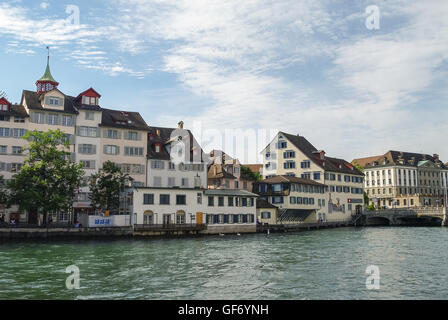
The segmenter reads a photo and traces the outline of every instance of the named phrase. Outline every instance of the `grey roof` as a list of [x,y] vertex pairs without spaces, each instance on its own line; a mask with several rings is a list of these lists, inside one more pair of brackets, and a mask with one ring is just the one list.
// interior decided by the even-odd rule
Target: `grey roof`
[[306,179],[292,176],[284,175],[278,175],[259,181],[255,182],[254,184],[266,183],[267,184],[288,183],[293,183],[309,185],[323,186],[327,186],[326,185],[315,181],[310,179]]
[[[169,160],[171,159],[170,155],[167,149],[167,145],[172,137],[171,136],[174,130],[183,130],[184,133],[189,135],[191,148],[190,153],[190,159],[194,158],[193,157],[194,149],[193,140],[194,142],[194,137],[191,131],[189,130],[175,128],[155,127],[151,126],[148,133],[148,144],[147,151],[148,149],[147,157],[148,159]],[[205,156],[201,147],[199,151],[201,154],[201,162],[204,162]],[[160,144],[161,148],[160,152],[155,152],[155,144]],[[185,163],[189,163],[186,160]]]
[[277,208],[276,206],[270,203],[264,199],[258,198],[256,201],[256,207],[259,208]]
[[293,135],[283,132],[279,132],[284,136],[300,150],[311,160],[326,171],[343,173],[363,176],[364,174],[348,162],[342,159],[334,158],[325,156],[323,161],[320,159],[318,154],[314,153],[318,151],[305,137],[298,135]]
[[235,189],[209,189],[204,191],[205,195],[210,195],[235,196],[239,196],[254,197],[258,197],[258,195],[254,193],[245,190]]
[[24,117],[29,117],[29,116],[25,109],[22,105],[10,105],[10,107],[9,111],[0,111],[0,115],[14,116],[21,117],[26,118]]
[[[27,105],[30,110],[35,110],[57,112],[63,113],[78,114],[78,112],[75,107],[74,104],[73,97],[68,96],[64,95],[64,109],[62,110],[57,110],[53,109],[43,108],[41,102],[40,103],[40,98],[43,94],[38,95],[35,91],[23,90],[22,96],[22,100],[25,98]],[[56,90],[60,92],[57,88]]]
[[447,165],[445,165],[438,159],[433,156],[426,154],[408,152],[396,151],[391,150],[382,155],[362,158],[354,159],[353,162],[356,162],[364,168],[387,166],[395,165],[400,166],[410,166],[417,167],[421,161],[429,161],[440,166],[442,168],[447,168]]
[[[122,111],[118,110],[106,109],[102,108],[102,121],[100,126],[104,127],[127,128],[137,130],[142,130],[149,131],[149,127],[141,116],[138,112]],[[118,123],[123,121],[125,124]]]

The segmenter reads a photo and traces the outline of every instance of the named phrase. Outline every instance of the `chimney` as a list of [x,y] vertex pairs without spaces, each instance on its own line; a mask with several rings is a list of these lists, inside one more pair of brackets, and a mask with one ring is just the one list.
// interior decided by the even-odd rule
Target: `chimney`
[[183,129],[184,122],[182,121],[181,120],[178,124],[178,128],[180,129]]

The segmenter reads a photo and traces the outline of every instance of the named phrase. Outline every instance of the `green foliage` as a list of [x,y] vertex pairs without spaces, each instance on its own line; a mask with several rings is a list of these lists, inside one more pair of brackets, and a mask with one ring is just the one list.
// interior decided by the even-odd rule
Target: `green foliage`
[[259,172],[253,172],[250,168],[245,166],[241,166],[241,172],[242,176],[249,180],[257,181],[262,180],[262,178]]
[[0,207],[4,208],[9,206],[10,192],[8,188],[7,189],[7,184],[3,176],[0,176]]
[[370,204],[367,209],[370,211],[374,211],[375,209],[375,208],[374,204]]
[[369,198],[368,194],[364,191],[363,195],[364,197],[364,204],[366,204],[366,206],[369,202]]
[[364,168],[355,161],[352,163],[355,168],[362,172],[364,171]]
[[120,203],[120,192],[123,191],[127,184],[133,180],[129,175],[122,172],[119,166],[110,161],[106,161],[103,165],[99,172],[91,176],[89,183],[90,189],[91,190],[90,199],[93,207],[102,211],[109,210],[115,210],[119,209]]
[[80,185],[84,172],[81,164],[77,164],[70,161],[69,143],[66,137],[66,134],[58,129],[57,131],[50,130],[46,132],[39,132],[35,130],[31,132],[27,132],[23,138],[29,141],[29,144],[25,151],[28,155],[20,172],[14,175],[8,186],[11,192],[9,203],[19,204],[19,210],[37,210],[44,215],[45,222],[48,213],[57,212],[68,212],[71,208],[76,190]]

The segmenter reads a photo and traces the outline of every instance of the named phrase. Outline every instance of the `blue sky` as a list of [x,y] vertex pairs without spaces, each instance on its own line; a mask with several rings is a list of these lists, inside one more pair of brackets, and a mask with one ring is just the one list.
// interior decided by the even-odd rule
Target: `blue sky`
[[[444,161],[448,161],[446,138],[448,131],[447,118],[448,2],[444,0],[415,1],[401,0],[392,1],[256,0],[239,1],[213,0],[176,0],[42,1],[11,0],[0,3],[0,57],[2,74],[0,91],[5,91],[11,102],[19,102],[22,89],[35,89],[34,82],[44,73],[47,45],[51,46],[51,71],[65,94],[76,95],[91,86],[102,94],[101,107],[139,111],[150,126],[175,126],[181,119],[189,129],[201,125],[202,133],[218,129],[269,129],[304,135],[319,149],[324,149],[329,155],[346,159],[381,154],[391,149],[414,152],[439,153]],[[224,146],[212,139],[199,137],[205,151],[220,147],[230,154],[244,158],[243,151]],[[380,11],[379,29],[367,29],[365,22],[369,15],[365,9],[375,4]],[[254,155],[264,147],[265,141],[258,139],[243,150],[253,150],[247,162],[256,162]],[[79,25],[74,14],[79,9]]]

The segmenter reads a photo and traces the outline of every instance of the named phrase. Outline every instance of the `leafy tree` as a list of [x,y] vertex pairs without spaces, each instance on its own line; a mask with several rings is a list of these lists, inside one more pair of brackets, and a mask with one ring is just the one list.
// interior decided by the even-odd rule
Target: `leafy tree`
[[84,173],[82,164],[77,164],[70,161],[69,142],[65,133],[58,129],[57,131],[50,130],[46,132],[30,131],[25,134],[23,138],[29,141],[29,145],[25,150],[28,154],[23,166],[19,173],[14,175],[8,186],[11,192],[10,203],[18,204],[20,211],[37,212],[42,213],[44,217],[44,223],[46,223],[48,213],[59,212],[67,212],[71,209],[75,194],[75,190],[79,187]]
[[241,166],[241,172],[243,176],[250,180],[257,181],[262,180],[262,178],[259,172],[253,172],[249,167],[245,166]]
[[99,172],[91,176],[89,183],[91,193],[90,198],[92,205],[95,209],[103,211],[108,210],[118,210],[120,206],[120,194],[128,184],[128,183],[134,181],[129,175],[122,172],[119,166],[110,161],[106,161],[103,165]]
[[355,168],[362,172],[364,172],[364,168],[355,161],[352,162],[354,163],[352,163]]
[[368,194],[364,191],[363,195],[364,197],[364,202],[367,206],[369,203],[369,198]]

